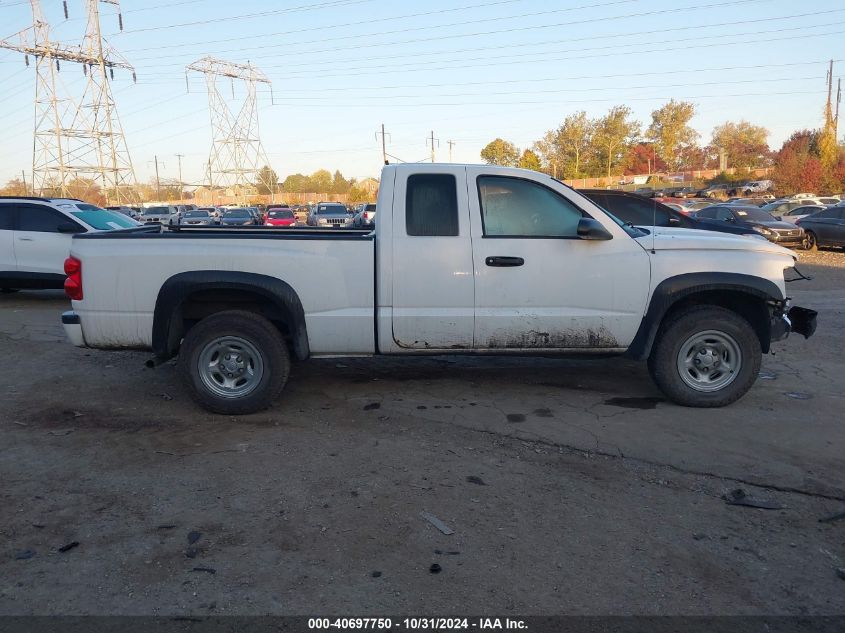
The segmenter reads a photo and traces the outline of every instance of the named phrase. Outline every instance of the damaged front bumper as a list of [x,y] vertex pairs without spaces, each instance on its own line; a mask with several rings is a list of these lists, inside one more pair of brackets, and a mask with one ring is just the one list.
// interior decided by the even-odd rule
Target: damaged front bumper
[[817,311],[797,306],[789,307],[789,299],[774,308],[772,313],[771,324],[771,334],[770,338],[772,342],[784,340],[789,336],[790,332],[794,332],[808,338],[814,334],[817,326]]

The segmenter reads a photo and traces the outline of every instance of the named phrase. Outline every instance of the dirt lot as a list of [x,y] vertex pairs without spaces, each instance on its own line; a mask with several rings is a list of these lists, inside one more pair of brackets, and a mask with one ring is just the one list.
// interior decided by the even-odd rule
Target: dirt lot
[[[845,614],[845,581],[835,570],[845,567],[845,520],[820,524],[817,518],[845,511],[845,361],[845,254],[827,252],[803,257],[802,269],[815,279],[789,285],[798,303],[820,310],[819,333],[808,341],[794,336],[764,360],[764,373],[748,397],[724,410],[690,410],[664,402],[640,364],[617,360],[588,361],[453,358],[314,361],[296,366],[284,397],[268,413],[236,419],[205,414],[185,398],[172,364],[146,370],[144,353],[81,351],[64,342],[58,316],[68,305],[59,292],[0,295],[0,357],[4,358],[0,440],[0,614],[389,614],[393,613],[638,614]],[[736,488],[785,506],[779,511],[726,505],[720,496]],[[429,511],[455,531],[445,536],[419,515]]]

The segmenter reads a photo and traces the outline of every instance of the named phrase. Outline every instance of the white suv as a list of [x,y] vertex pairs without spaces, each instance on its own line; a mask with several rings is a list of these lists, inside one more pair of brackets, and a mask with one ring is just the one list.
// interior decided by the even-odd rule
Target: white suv
[[179,210],[176,206],[168,205],[162,205],[160,206],[151,206],[143,208],[138,218],[139,222],[147,224],[154,224],[156,223],[168,226],[172,226],[178,224],[180,216]]
[[19,289],[59,289],[63,287],[65,276],[63,266],[69,254],[73,234],[105,231],[140,226],[137,222],[118,212],[105,210],[79,200],[29,197],[0,197],[0,290],[7,292]]

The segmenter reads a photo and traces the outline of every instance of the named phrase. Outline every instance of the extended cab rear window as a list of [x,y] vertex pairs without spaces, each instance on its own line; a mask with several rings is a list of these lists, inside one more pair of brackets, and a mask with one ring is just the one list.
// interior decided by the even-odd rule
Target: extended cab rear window
[[459,235],[458,222],[457,184],[455,177],[450,174],[417,174],[408,176],[406,198],[406,231],[408,236],[455,236]]

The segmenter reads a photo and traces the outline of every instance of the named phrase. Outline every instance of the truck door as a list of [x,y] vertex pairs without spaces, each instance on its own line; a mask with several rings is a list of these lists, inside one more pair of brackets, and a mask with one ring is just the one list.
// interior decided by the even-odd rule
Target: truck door
[[[563,185],[541,174],[533,178],[522,171],[492,170],[481,167],[467,167],[475,275],[475,308],[474,348],[478,349],[551,350],[587,348],[615,349],[626,348],[634,338],[644,313],[650,280],[650,261],[646,251],[618,225]],[[613,237],[607,240],[584,240],[577,236],[578,221],[585,215],[600,218]]]
[[[466,182],[466,168],[446,165],[421,166],[412,175],[402,170],[396,172],[392,210],[392,338],[398,348],[426,350],[471,349],[473,340],[474,314],[473,264]],[[379,208],[379,217],[385,212]]]

